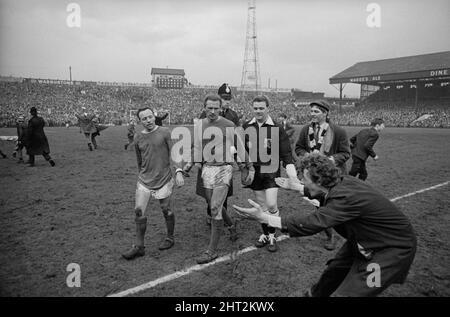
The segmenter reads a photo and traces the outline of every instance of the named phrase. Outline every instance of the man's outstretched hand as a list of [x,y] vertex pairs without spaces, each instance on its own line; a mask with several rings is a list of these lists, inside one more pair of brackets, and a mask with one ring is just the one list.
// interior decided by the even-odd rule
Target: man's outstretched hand
[[275,183],[280,187],[284,189],[296,191],[300,192],[302,195],[304,192],[304,185],[296,178],[287,178],[277,177],[279,178],[275,178]]
[[261,223],[266,223],[268,222],[267,218],[267,214],[265,213],[264,212],[261,206],[249,198],[248,201],[253,207],[249,208],[245,208],[234,205],[233,206],[233,207],[238,215],[246,219],[253,220],[255,220]]

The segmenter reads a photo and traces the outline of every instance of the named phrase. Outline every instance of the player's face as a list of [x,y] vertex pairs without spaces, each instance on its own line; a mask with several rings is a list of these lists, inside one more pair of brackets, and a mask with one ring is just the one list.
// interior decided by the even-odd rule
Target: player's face
[[140,121],[144,127],[145,128],[150,131],[154,129],[155,125],[155,118],[154,113],[149,109],[147,109],[139,113],[139,117]]
[[312,106],[310,112],[311,121],[317,123],[321,124],[321,123],[325,122],[327,114],[320,109],[320,108],[316,106]]
[[308,170],[304,168],[303,172],[303,176],[302,181],[305,187],[307,187],[311,196],[312,199],[317,198],[321,196],[323,196],[324,193],[322,188],[317,184],[312,181]]
[[221,108],[220,101],[207,100],[205,107],[206,113],[207,118],[211,121],[214,121],[218,119]]
[[262,101],[260,102],[254,102],[253,104],[253,108],[254,116],[257,121],[261,123],[265,122],[268,116],[268,112],[269,112],[266,102]]
[[379,132],[383,130],[385,127],[384,123],[383,123],[379,125],[378,124],[378,129],[377,129]]

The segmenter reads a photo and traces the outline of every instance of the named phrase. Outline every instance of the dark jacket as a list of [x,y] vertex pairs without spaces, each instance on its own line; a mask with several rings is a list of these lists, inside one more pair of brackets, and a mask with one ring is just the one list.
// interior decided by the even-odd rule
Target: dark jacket
[[44,131],[45,122],[42,117],[37,116],[33,116],[28,123],[28,132],[27,153],[30,155],[41,155],[45,153],[49,154],[50,152],[48,141]]
[[353,136],[350,140],[352,151],[351,150],[352,155],[357,157],[363,160],[367,160],[368,156],[375,157],[376,153],[374,152],[373,147],[377,140],[378,140],[379,136],[378,132],[373,128],[369,128],[361,130],[358,134]]
[[[278,123],[269,118],[260,128],[266,128],[267,134],[265,135],[260,135],[261,131],[257,122],[254,118],[244,123],[242,127],[245,131],[249,132],[251,128],[255,129],[256,135],[256,140],[250,140],[250,134],[246,133],[245,136],[245,144],[246,150],[250,155],[254,166],[272,165],[273,163],[271,160],[267,162],[261,160],[261,152],[267,152],[267,154],[278,159],[277,166],[279,171],[280,161],[282,161],[285,168],[287,164],[294,164],[289,138],[282,126]],[[274,128],[278,129],[278,153],[272,153],[272,148],[275,140],[274,135]],[[256,161],[252,155],[253,150],[257,152]],[[268,144],[261,144],[262,141]],[[266,141],[262,139],[268,139]]]
[[[340,169],[343,175],[347,174],[346,162],[350,157],[350,148],[349,143],[346,132],[344,129],[332,123],[329,123],[329,128],[333,134],[333,138],[330,149],[323,153],[327,156],[333,156],[337,167]],[[301,129],[298,140],[295,147],[295,152],[300,158],[305,155],[311,151],[309,143],[309,134],[308,136],[309,125],[305,125]]]
[[231,121],[237,126],[241,125],[240,124],[240,122],[238,114],[233,110],[229,108],[227,109],[223,109],[221,113],[221,116]]
[[415,253],[417,243],[416,235],[408,218],[387,198],[366,183],[350,176],[343,176],[338,184],[331,188],[324,200],[324,204],[314,212],[305,216],[298,213],[282,218],[282,231],[288,232],[291,237],[312,235],[332,226],[340,235],[344,237],[355,252],[360,254],[369,260],[387,268],[404,269],[397,282],[403,282]]

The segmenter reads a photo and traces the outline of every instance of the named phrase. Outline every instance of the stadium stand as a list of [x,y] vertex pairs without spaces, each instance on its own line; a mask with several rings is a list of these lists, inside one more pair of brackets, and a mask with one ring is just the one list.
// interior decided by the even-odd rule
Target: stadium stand
[[[77,121],[75,115],[83,107],[99,116],[101,123],[119,125],[128,122],[130,111],[146,106],[150,106],[159,112],[170,112],[170,124],[192,124],[194,119],[201,113],[205,95],[218,92],[216,86],[203,87],[191,85],[155,85],[131,83],[112,83],[7,77],[0,77],[0,126],[13,127],[18,116],[27,116],[30,106],[37,106],[49,126],[75,125]],[[450,128],[450,51],[438,53],[358,63],[330,78],[330,84],[339,84],[341,93],[345,83],[354,83],[361,84],[361,99],[350,99],[326,98],[332,106],[331,119],[341,125],[348,126],[368,126],[374,117],[384,118],[386,126],[397,127],[419,127]],[[309,122],[309,102],[311,98],[323,97],[323,93],[304,92],[294,89],[282,91],[268,91],[264,92],[271,102],[271,116],[276,120],[281,113],[285,113],[292,124],[304,124]],[[252,117],[251,101],[256,93],[232,87],[234,97],[230,106],[241,116],[241,122]],[[155,69],[154,73],[175,71],[183,79],[184,70]]]

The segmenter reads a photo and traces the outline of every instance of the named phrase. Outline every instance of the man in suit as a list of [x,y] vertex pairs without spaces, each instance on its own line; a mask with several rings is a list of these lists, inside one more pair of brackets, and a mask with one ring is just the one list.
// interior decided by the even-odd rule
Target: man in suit
[[364,181],[367,179],[368,175],[366,167],[366,162],[368,157],[371,156],[374,160],[378,160],[378,157],[374,151],[373,147],[379,137],[379,132],[384,129],[384,121],[380,118],[375,118],[371,123],[371,127],[362,130],[357,134],[353,136],[350,140],[351,143],[350,146],[352,150],[352,158],[353,162],[349,175],[356,177],[359,174],[358,178]]
[[35,166],[35,155],[42,155],[49,163],[52,167],[55,166],[55,162],[51,159],[50,154],[49,144],[46,136],[44,130],[45,122],[43,118],[37,115],[37,110],[34,106],[30,110],[31,118],[28,122],[28,130],[27,153],[29,156],[29,160],[28,162],[30,167]]
[[304,295],[312,297],[325,297],[329,296],[352,297],[377,296],[391,285],[404,283],[415,256],[417,245],[417,238],[410,221],[400,209],[387,198],[366,183],[349,176],[342,176],[334,164],[322,154],[307,154],[300,163],[299,172],[302,177],[302,182],[285,178],[275,178],[276,184],[282,188],[295,191],[310,198],[325,197],[324,202],[314,213],[305,216],[295,212],[288,216],[279,216],[265,213],[260,205],[250,200],[251,208],[243,208],[233,205],[239,214],[249,219],[278,228],[292,237],[310,236],[327,228],[333,228],[347,240],[333,258],[327,262],[327,266],[318,281]]
[[[339,126],[330,122],[329,118],[330,106],[326,101],[322,100],[310,102],[311,113],[310,111],[311,120],[310,124],[303,126],[300,132],[299,138],[296,144],[295,151],[300,160],[308,153],[319,153],[328,157],[340,171],[342,176],[347,174],[346,162],[350,157],[350,150],[348,138],[345,130]],[[325,230],[328,239],[324,246],[328,250],[334,250],[336,246],[335,238],[332,229],[330,228]],[[321,207],[323,202],[319,201]]]

